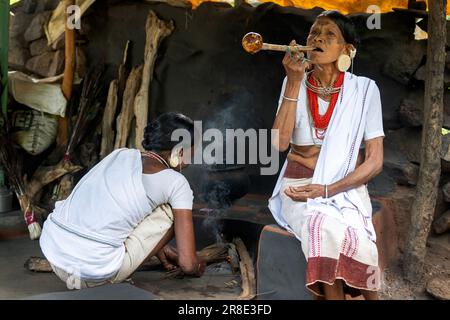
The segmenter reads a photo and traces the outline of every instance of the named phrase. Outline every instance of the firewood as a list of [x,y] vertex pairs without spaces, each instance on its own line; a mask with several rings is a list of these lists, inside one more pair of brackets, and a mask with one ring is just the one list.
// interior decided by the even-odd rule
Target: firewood
[[144,59],[144,66],[141,87],[134,101],[134,111],[136,119],[136,139],[135,146],[143,151],[142,143],[144,131],[148,121],[148,117],[150,96],[150,84],[152,79],[157,53],[161,41],[172,33],[174,29],[173,21],[167,22],[160,20],[151,9],[147,17],[146,28],[146,43]]
[[117,130],[115,144],[115,149],[122,148],[126,146],[127,141],[129,133],[130,125],[132,121],[133,117],[133,110],[135,98],[141,83],[143,69],[143,65],[140,65],[132,70],[127,80],[123,101],[122,108],[121,112],[117,120]]
[[31,181],[27,185],[27,194],[33,198],[43,187],[61,177],[68,173],[74,173],[80,171],[83,167],[74,164],[69,161],[62,160],[55,166],[43,167],[39,167],[33,175]]
[[131,42],[127,41],[124,51],[123,55],[123,59],[118,71],[118,85],[117,100],[117,104],[118,106],[122,106],[123,100],[124,91],[125,91],[126,82],[130,74],[130,54]]
[[130,41],[127,41],[123,55],[123,59],[118,71],[118,79],[114,79],[110,84],[108,95],[102,122],[102,138],[100,156],[101,160],[107,156],[114,148],[114,144],[115,134],[113,129],[114,121],[116,117],[117,107],[122,106],[123,100],[123,96],[127,79],[130,73],[129,68],[129,61]]
[[442,234],[450,230],[450,211],[446,211],[445,213],[436,220],[433,224],[433,228],[436,234]]
[[[25,262],[24,266],[27,270],[31,271],[36,272],[48,273],[53,271],[49,262],[45,258],[37,257],[31,257]],[[135,272],[144,271],[150,271],[157,267],[161,266],[159,259],[155,256],[150,258],[147,262],[141,265]]]
[[113,80],[110,84],[108,95],[103,117],[102,124],[102,138],[100,156],[101,159],[105,158],[114,148],[114,135],[113,126],[117,107],[118,93],[118,80]]
[[240,259],[240,264],[242,287],[242,292],[239,299],[244,300],[250,300],[254,298],[256,294],[256,282],[254,268],[252,259],[251,259],[244,243],[240,238],[237,238],[232,241],[236,246]]
[[71,174],[67,174],[62,177],[62,178],[58,186],[57,202],[58,201],[65,200],[70,194],[73,188],[73,177]]
[[53,271],[51,266],[49,262],[45,258],[35,257],[31,257],[25,262],[24,267],[28,270],[34,272],[51,272]]
[[[207,265],[219,262],[227,261],[229,258],[228,256],[229,244],[213,244],[203,249],[197,253],[198,257],[202,260],[206,262]],[[183,275],[183,271],[179,268],[166,272],[164,279],[170,279],[179,277]]]

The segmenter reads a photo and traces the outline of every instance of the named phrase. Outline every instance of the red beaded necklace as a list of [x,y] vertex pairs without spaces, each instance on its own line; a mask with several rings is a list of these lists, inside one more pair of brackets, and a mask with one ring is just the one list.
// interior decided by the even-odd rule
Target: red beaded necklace
[[[319,111],[318,98],[318,94],[307,87],[307,93],[311,114],[314,124],[316,137],[321,140],[325,139],[324,138],[324,132],[327,128],[329,123],[338,99],[339,95],[339,91],[332,94],[328,108],[324,115],[320,115]],[[335,82],[333,86],[335,88],[341,87],[343,83],[345,73],[341,72]],[[308,80],[312,86],[316,87],[317,85],[315,80],[312,76],[308,78]],[[320,135],[319,131],[323,132]]]

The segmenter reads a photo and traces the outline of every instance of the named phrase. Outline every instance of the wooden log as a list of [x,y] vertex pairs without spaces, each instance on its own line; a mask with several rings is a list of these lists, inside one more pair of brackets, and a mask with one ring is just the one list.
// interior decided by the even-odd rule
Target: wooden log
[[117,120],[117,130],[115,144],[115,149],[122,148],[126,146],[129,133],[130,125],[134,116],[133,111],[135,98],[141,83],[143,67],[143,64],[133,69],[128,77],[124,93],[122,108],[121,112]]
[[[25,262],[24,267],[28,270],[34,272],[41,272],[46,273],[53,272],[53,271],[50,264],[47,259],[39,257],[31,257]],[[150,260],[140,266],[136,271],[150,271],[155,269],[156,268],[161,266],[161,264],[158,258],[154,257],[153,256]]]
[[171,34],[174,29],[173,21],[167,22],[160,20],[151,9],[147,17],[146,28],[146,43],[144,59],[144,66],[141,87],[134,101],[134,111],[136,119],[136,139],[135,146],[142,151],[144,150],[142,145],[144,130],[148,122],[148,118],[150,95],[150,85],[152,78],[158,49],[162,40]]
[[33,199],[38,192],[45,186],[68,173],[73,173],[78,171],[83,168],[68,161],[63,160],[55,166],[43,167],[39,167],[33,175],[31,180],[27,185],[27,194]]
[[130,54],[131,42],[127,41],[124,51],[123,58],[121,65],[119,66],[118,75],[118,83],[117,102],[118,106],[122,106],[123,100],[124,91],[125,91],[126,82],[130,74]]
[[416,195],[412,204],[410,228],[407,237],[403,266],[406,279],[412,283],[419,284],[423,278],[424,261],[426,254],[426,245],[435,209],[441,170],[441,161],[440,156],[441,150],[442,128],[444,104],[444,74],[446,53],[445,46],[446,30],[446,0],[429,1],[428,40],[427,60],[424,102],[424,114],[420,171],[416,191]]
[[113,80],[110,84],[107,99],[106,105],[104,111],[102,122],[102,139],[101,144],[100,159],[104,158],[113,150],[114,146],[114,132],[113,128],[117,106],[118,100],[118,80]]
[[25,262],[24,267],[28,270],[34,272],[53,272],[53,271],[49,262],[45,258],[37,257],[31,257]]
[[433,229],[436,234],[442,234],[450,230],[450,210],[448,211],[447,211],[438,218],[433,224]]
[[251,259],[244,243],[240,238],[237,238],[232,241],[235,245],[240,258],[240,265],[242,285],[242,291],[240,295],[239,299],[244,300],[250,300],[254,298],[256,294],[256,281],[253,263],[252,259]]
[[73,177],[71,174],[67,174],[62,177],[58,187],[57,201],[65,200],[70,194],[73,188]]
[[118,70],[118,79],[113,80],[110,84],[107,100],[102,121],[101,130],[102,138],[100,156],[101,160],[109,154],[114,148],[115,133],[113,128],[118,106],[122,106],[123,101],[123,97],[127,79],[130,73],[129,66],[129,54],[131,41],[127,41],[123,54],[123,58]]

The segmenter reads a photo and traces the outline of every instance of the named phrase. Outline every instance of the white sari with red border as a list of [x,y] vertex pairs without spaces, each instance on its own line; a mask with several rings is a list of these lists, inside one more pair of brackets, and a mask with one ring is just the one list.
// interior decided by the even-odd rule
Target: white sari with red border
[[[372,220],[372,208],[357,189],[348,190],[326,199],[321,197],[303,202],[297,202],[283,195],[282,185],[287,164],[285,162],[268,205],[278,224],[294,234],[302,242],[302,250],[308,262],[306,282],[307,288],[320,295],[321,291],[317,285],[319,282],[331,284],[337,279],[342,279],[350,288],[375,291],[379,289],[378,251],[375,242],[376,238]],[[373,80],[346,73],[343,86],[324,139],[311,183],[325,185],[329,185],[344,178],[355,169],[359,150],[363,138],[369,101],[374,93],[378,89]],[[308,106],[307,97],[300,95],[301,105]]]

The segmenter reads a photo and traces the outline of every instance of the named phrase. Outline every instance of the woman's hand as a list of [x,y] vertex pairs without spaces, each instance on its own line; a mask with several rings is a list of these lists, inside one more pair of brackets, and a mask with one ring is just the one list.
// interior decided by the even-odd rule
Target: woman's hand
[[178,258],[178,254],[177,249],[167,244],[164,248],[159,251],[156,255],[158,259],[159,259],[163,266],[167,271],[170,271],[178,268],[177,264]]
[[[304,77],[305,71],[307,69],[309,69],[310,65],[308,62],[302,62],[302,57],[305,55],[301,52],[297,52],[293,51],[291,52],[286,52],[282,62],[285,69],[288,81],[289,82],[297,83],[302,81]],[[296,46],[296,41],[292,40],[289,46]]]
[[309,184],[309,185],[297,187],[289,187],[284,190],[285,194],[291,198],[292,200],[302,202],[306,202],[308,198],[309,199],[314,199],[320,197],[325,197],[325,192],[324,185],[316,184]]

